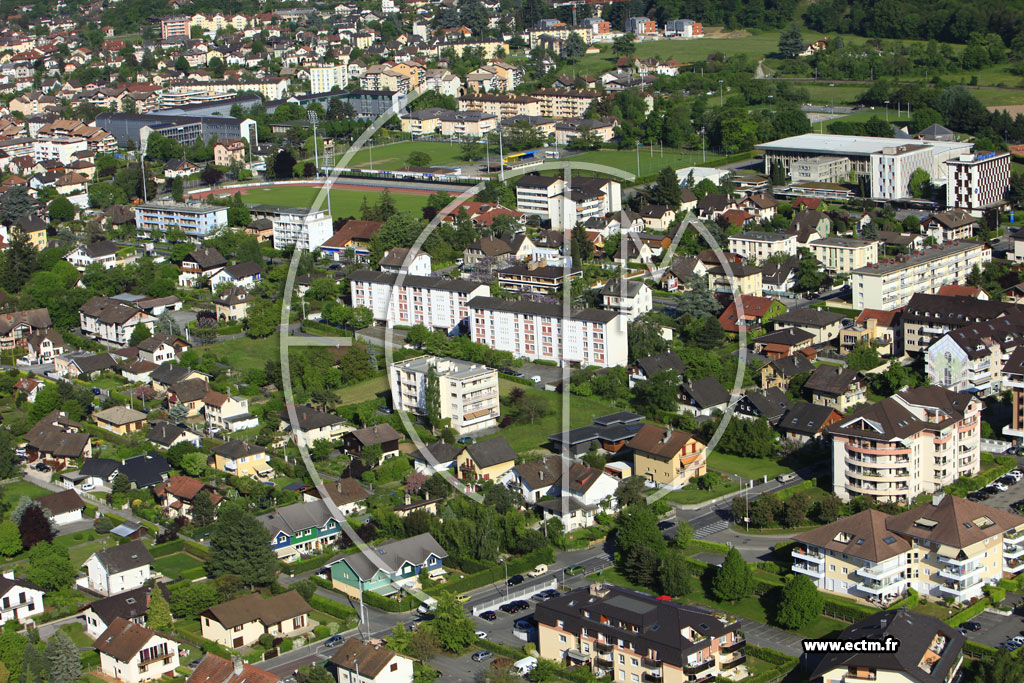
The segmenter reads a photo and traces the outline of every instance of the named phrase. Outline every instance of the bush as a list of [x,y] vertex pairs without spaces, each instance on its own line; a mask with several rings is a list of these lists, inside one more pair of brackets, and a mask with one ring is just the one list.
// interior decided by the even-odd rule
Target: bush
[[179,538],[165,543],[155,545],[150,548],[150,551],[154,558],[160,558],[180,552],[184,550],[185,544],[184,539]]
[[118,522],[116,522],[108,516],[103,516],[96,520],[94,527],[95,531],[100,534],[108,534],[114,527],[118,525]]
[[274,638],[271,634],[267,633],[262,633],[258,639],[259,645],[265,649],[270,649],[273,645]]
[[284,653],[288,652],[292,650],[294,645],[294,640],[287,638],[282,641],[278,647],[279,653]]

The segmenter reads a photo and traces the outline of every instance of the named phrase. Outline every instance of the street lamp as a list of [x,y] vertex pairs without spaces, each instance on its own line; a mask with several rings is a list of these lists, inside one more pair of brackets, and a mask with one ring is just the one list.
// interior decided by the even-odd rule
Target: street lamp
[[316,112],[312,110],[308,112],[307,116],[313,127],[313,141],[315,161],[316,175],[319,176],[319,162],[317,144],[316,126],[318,118]]
[[499,563],[503,565],[505,572],[505,596],[507,601],[509,595],[508,584],[508,575],[507,564],[505,560],[499,560]]
[[834,91],[833,89],[835,85],[835,83],[830,83],[831,102],[830,113],[834,113]]
[[724,104],[723,79],[719,79],[718,81],[719,85],[720,97],[720,106],[724,106]]
[[889,119],[888,108],[889,100],[884,100],[886,115],[886,120],[888,123]]
[[640,140],[637,140],[636,143],[637,165],[638,170],[637,173],[637,178],[641,177],[639,152],[641,144]]

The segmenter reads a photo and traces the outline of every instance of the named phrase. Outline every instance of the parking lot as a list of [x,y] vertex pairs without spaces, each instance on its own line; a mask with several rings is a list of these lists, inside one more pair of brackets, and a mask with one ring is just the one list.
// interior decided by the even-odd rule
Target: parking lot
[[[1011,505],[1016,502],[1024,500],[1024,478],[1022,481],[1011,483],[1007,480],[1008,490],[992,494],[983,500],[979,501],[986,505],[1002,510],[1013,512]],[[1024,470],[1019,465],[1018,469]],[[974,499],[969,493],[969,498]]]
[[[971,620],[980,624],[982,628],[977,631],[968,631],[967,636],[969,640],[993,647],[998,647],[1012,637],[1024,634],[1024,618],[1021,614],[1021,610],[1017,609],[1013,615],[1009,617],[987,612],[983,612]],[[1012,598],[1008,594],[1007,601]],[[1014,596],[1019,600],[1021,596]]]

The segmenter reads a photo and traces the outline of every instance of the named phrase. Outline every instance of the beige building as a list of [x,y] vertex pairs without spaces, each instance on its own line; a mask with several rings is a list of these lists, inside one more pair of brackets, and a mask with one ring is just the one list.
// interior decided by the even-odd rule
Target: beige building
[[936,293],[941,286],[949,284],[963,284],[975,266],[980,268],[991,259],[991,250],[985,243],[959,242],[932,247],[854,270],[851,274],[852,302],[854,309],[872,308],[890,310],[907,305],[913,295],[917,293]]
[[695,477],[705,474],[707,468],[705,444],[688,432],[663,428],[655,425],[645,424],[628,443],[633,452],[633,474],[656,484],[674,487],[682,486]]
[[214,164],[220,166],[230,166],[234,163],[245,164],[246,158],[246,144],[242,139],[236,138],[224,138],[218,140],[214,145]]
[[956,602],[967,602],[982,595],[984,586],[994,584],[1005,576],[1017,574],[1022,568],[1019,558],[1024,554],[1024,517],[938,492],[930,503],[893,516],[877,510],[867,510],[793,537],[797,544],[792,553],[794,559],[793,570],[811,577],[820,590],[853,597],[864,601],[885,604],[900,598],[910,589],[930,598],[951,598]]
[[312,627],[308,616],[311,608],[295,590],[265,598],[254,592],[209,608],[199,616],[203,637],[226,647],[233,648],[247,647],[256,643],[261,635],[266,634],[279,638],[291,637]]
[[540,102],[537,98],[528,96],[508,94],[485,94],[469,93],[458,99],[459,111],[474,111],[495,116],[499,120],[516,116],[541,116]]
[[835,274],[844,274],[856,269],[866,267],[878,262],[878,241],[836,237],[827,237],[811,242],[808,246],[817,260],[827,272]]
[[250,477],[257,478],[269,475],[273,473],[266,450],[259,446],[241,441],[233,440],[213,448],[213,468],[241,477]]
[[963,476],[974,476],[980,469],[980,400],[968,394],[960,394],[939,387],[925,386],[903,391],[882,401],[861,407],[850,416],[829,428],[833,446],[833,492],[844,501],[864,494],[879,503],[909,504],[917,495],[938,491]]
[[753,231],[731,235],[728,239],[728,248],[730,252],[739,256],[743,259],[760,263],[774,254],[780,253],[795,257],[797,253],[797,235],[795,234]]
[[414,680],[413,659],[400,654],[380,645],[362,641],[358,638],[350,638],[335,652],[330,661],[335,665],[338,683],[410,683]]
[[737,678],[745,677],[745,641],[734,618],[683,605],[610,584],[595,583],[553,599],[538,603],[535,614],[538,625],[538,651],[541,658],[576,666],[589,666],[594,673],[611,681],[639,681],[673,683],[701,680],[708,681],[731,674]]
[[516,455],[504,437],[498,437],[469,445],[456,457],[456,474],[458,478],[472,482],[495,481],[514,467],[516,460]]
[[541,89],[531,93],[531,97],[538,99],[541,116],[559,119],[567,119],[582,118],[593,103],[599,99],[601,95],[595,91],[589,90],[557,89]]
[[123,406],[115,406],[93,413],[93,418],[99,427],[119,435],[125,435],[142,429],[146,424],[146,414]]
[[422,415],[428,411],[427,398],[432,371],[437,383],[440,418],[450,420],[450,426],[461,435],[495,427],[500,416],[499,390],[497,370],[486,366],[459,360],[429,356],[419,356],[395,363],[391,367],[391,379],[392,401],[394,409]]
[[100,653],[100,668],[105,676],[123,683],[137,683],[159,679],[167,675],[173,675],[179,664],[178,644],[153,630],[117,616],[110,625],[96,640],[92,646]]

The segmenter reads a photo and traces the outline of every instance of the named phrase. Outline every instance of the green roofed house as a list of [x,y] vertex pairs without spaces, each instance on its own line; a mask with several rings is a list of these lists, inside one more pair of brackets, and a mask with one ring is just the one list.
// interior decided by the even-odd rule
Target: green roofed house
[[334,588],[354,597],[359,597],[361,589],[384,595],[391,595],[403,588],[419,588],[419,575],[423,573],[432,578],[444,573],[442,562],[448,555],[431,534],[425,533],[405,539],[390,541],[374,548],[372,555],[361,553],[350,555],[327,565]]

